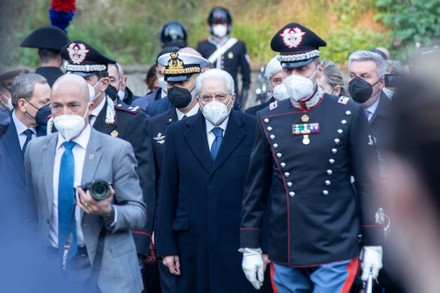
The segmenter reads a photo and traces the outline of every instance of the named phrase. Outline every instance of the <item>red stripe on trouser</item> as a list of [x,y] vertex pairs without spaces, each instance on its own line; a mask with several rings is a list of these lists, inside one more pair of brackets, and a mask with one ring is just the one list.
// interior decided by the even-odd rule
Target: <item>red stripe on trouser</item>
[[274,293],[278,293],[274,279],[274,272],[275,274],[274,269],[275,271],[274,266],[272,262],[268,265],[270,265],[270,275],[272,288]]
[[358,260],[356,257],[354,260],[353,258],[347,266],[348,275],[346,280],[341,291],[341,293],[346,293],[350,292],[350,289],[354,281],[358,268]]

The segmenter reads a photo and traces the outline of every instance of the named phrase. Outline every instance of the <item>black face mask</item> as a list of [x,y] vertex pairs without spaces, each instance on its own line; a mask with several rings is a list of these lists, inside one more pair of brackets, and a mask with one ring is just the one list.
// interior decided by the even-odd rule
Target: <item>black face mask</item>
[[35,116],[35,120],[38,126],[46,126],[51,114],[50,105],[51,104],[46,104],[46,105],[38,109]]
[[373,90],[372,85],[363,79],[359,77],[354,77],[349,83],[349,92],[353,100],[358,103],[365,103],[371,96],[373,92]]
[[106,95],[108,95],[115,103],[118,98],[118,90],[113,86],[109,84],[106,90],[105,91]]
[[173,87],[170,89],[168,89],[168,97],[171,104],[175,107],[179,109],[180,109],[184,108],[188,106],[192,100],[192,97],[191,92],[186,89],[178,87]]

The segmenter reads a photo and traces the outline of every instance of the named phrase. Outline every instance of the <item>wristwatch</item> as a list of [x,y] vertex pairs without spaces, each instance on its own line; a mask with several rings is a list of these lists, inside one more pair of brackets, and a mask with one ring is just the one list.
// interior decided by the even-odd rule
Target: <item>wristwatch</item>
[[111,212],[110,213],[103,216],[102,217],[103,220],[106,227],[110,228],[114,222],[115,220],[115,211],[112,204],[111,208]]

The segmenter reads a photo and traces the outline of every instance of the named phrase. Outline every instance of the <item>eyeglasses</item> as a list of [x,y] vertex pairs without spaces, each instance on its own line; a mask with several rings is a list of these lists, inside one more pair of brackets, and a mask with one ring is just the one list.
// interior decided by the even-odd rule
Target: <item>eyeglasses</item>
[[214,100],[221,102],[223,102],[227,100],[230,95],[228,94],[222,93],[218,93],[220,94],[210,95],[204,95],[200,97],[199,98],[205,103],[206,103],[210,102]]

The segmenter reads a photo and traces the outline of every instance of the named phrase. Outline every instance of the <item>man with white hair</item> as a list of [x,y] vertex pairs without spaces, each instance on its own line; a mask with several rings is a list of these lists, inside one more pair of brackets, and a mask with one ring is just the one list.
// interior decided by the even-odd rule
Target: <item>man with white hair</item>
[[[254,290],[241,271],[241,255],[238,251],[242,193],[252,145],[255,137],[255,120],[252,116],[232,110],[235,99],[234,84],[231,74],[219,69],[210,69],[197,78],[195,91],[200,108],[200,113],[168,126],[164,155],[160,189],[159,208],[159,223],[157,232],[158,254],[163,257],[163,262],[176,277],[176,292],[250,292]],[[183,70],[181,55],[173,55],[170,61],[168,70]]]
[[288,97],[287,93],[283,84],[284,77],[282,68],[279,60],[277,59],[278,55],[270,60],[265,69],[264,77],[267,81],[268,87],[268,92],[271,96],[269,100],[264,103],[249,108],[244,112],[249,114],[254,115],[260,110],[266,107],[270,104],[276,100],[279,101]]

